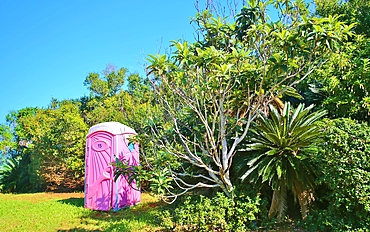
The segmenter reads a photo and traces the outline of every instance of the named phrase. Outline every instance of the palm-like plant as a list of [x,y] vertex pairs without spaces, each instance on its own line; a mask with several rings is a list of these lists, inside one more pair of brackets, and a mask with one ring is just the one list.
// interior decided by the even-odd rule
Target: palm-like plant
[[31,187],[29,183],[29,175],[27,171],[27,168],[29,156],[27,154],[22,158],[19,157],[15,158],[8,158],[5,163],[0,169],[0,192],[6,193],[25,192],[29,191]]
[[7,159],[5,164],[1,167],[0,172],[0,185],[3,192],[13,192],[16,190],[18,175],[17,171],[19,164],[19,160],[18,160],[14,158],[10,158],[8,159]]
[[278,110],[270,104],[270,109],[269,116],[263,115],[258,119],[254,127],[251,131],[253,135],[250,143],[246,149],[253,152],[257,155],[247,163],[248,170],[241,177],[242,180],[248,179],[255,183],[262,181],[262,183],[267,182],[271,187],[273,191],[272,201],[269,212],[269,218],[276,216],[279,220],[284,217],[287,207],[287,190],[292,190],[294,197],[299,201],[302,217],[305,218],[308,211],[308,206],[314,199],[313,190],[313,186],[315,174],[309,159],[310,148],[312,144],[320,135],[319,129],[313,123],[322,117],[327,113],[324,111],[319,111],[309,114],[314,105],[305,108],[302,103],[295,109],[291,108],[290,103],[285,103],[284,108],[280,114]]

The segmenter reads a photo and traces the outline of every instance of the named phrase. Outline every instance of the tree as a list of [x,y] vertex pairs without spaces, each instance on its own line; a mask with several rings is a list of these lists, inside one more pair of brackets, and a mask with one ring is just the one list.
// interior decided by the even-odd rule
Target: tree
[[369,1],[365,0],[315,0],[316,10],[316,14],[321,16],[336,15],[341,15],[342,20],[348,24],[356,23],[354,29],[357,34],[362,34],[366,36],[366,37],[370,37],[370,33],[368,29],[370,26],[370,17],[368,13],[370,10],[370,5]]
[[171,43],[175,50],[170,56],[162,55],[150,55],[148,69],[158,106],[163,112],[161,117],[155,116],[149,123],[152,133],[149,137],[155,147],[155,151],[174,157],[182,164],[178,167],[167,163],[166,167],[176,191],[168,191],[169,195],[175,197],[197,187],[221,188],[227,196],[233,197],[234,186],[231,181],[230,172],[234,157],[248,133],[251,124],[266,107],[269,103],[289,90],[294,91],[293,87],[325,62],[328,54],[335,50],[337,43],[351,35],[351,27],[339,22],[337,17],[317,18],[309,16],[303,2],[277,1],[276,6],[286,18],[286,23],[271,21],[265,10],[272,2],[250,1],[248,7],[243,8],[240,14],[235,18],[235,22],[228,23],[226,18],[215,18],[207,11],[198,14],[194,21],[199,27],[199,40],[193,43],[177,41]]
[[90,73],[86,78],[83,85],[87,86],[93,95],[103,97],[112,96],[118,93],[121,89],[124,84],[124,81],[128,70],[124,68],[122,68],[117,71],[116,72],[116,67],[112,65],[108,65],[104,71],[103,70],[103,75],[101,78],[100,74],[96,73]]
[[[117,72],[115,66],[109,65],[104,72],[103,70],[104,76],[102,77],[96,73],[91,73],[86,78],[84,83],[90,91],[90,96],[81,98],[81,110],[86,123],[90,126],[106,121],[117,121],[133,127],[136,129],[140,129],[141,122],[151,104],[153,93],[150,88],[149,81],[142,79],[138,73],[129,74],[127,68],[120,68]],[[127,82],[127,90],[120,89],[125,82]]]
[[313,159],[319,176],[316,182],[320,187],[317,191],[317,195],[319,195],[317,207],[311,212],[306,223],[309,230],[314,231],[366,231],[370,226],[370,143],[370,128],[367,122],[359,122],[355,120],[347,118],[340,118],[336,119],[325,119],[317,125],[324,131],[323,138],[324,142],[319,144],[317,154]]
[[83,109],[83,116],[86,123],[90,126],[103,122],[110,121],[126,122],[127,113],[132,111],[133,105],[131,99],[132,97],[126,92],[121,92],[116,94],[112,96],[108,96],[103,98],[97,97],[89,97],[87,100]]
[[[369,122],[370,108],[370,95],[369,91],[370,87],[369,75],[370,65],[370,36],[369,32],[370,20],[369,14],[365,13],[369,11],[370,7],[370,2],[362,0],[339,1],[331,0],[316,0],[316,13],[322,17],[327,17],[330,15],[336,15],[348,25],[354,24],[353,30],[356,34],[348,41],[340,46],[341,53],[333,54],[328,61],[309,78],[304,84],[298,87],[309,102],[313,95],[316,99],[316,104],[320,105],[327,110],[330,118],[349,117],[357,120]],[[309,88],[315,86],[314,88]]]
[[28,168],[30,175],[30,181],[34,188],[45,190],[46,186],[50,190],[80,189],[83,187],[84,169],[85,138],[88,128],[80,114],[79,106],[79,102],[68,100],[60,101],[54,100],[52,105],[46,109],[39,109],[36,114],[32,117],[25,118],[20,120],[23,126],[26,137],[32,142],[28,150],[30,154],[30,163]]
[[306,218],[309,205],[315,199],[313,193],[315,177],[315,169],[311,163],[312,155],[309,150],[320,135],[320,130],[314,123],[327,113],[324,111],[318,111],[308,114],[313,107],[313,104],[305,109],[302,103],[295,109],[291,109],[289,101],[285,106],[281,114],[274,106],[270,105],[269,116],[262,114],[255,124],[255,128],[251,129],[251,143],[247,145],[245,150],[256,155],[252,158],[247,156],[246,172],[241,176],[242,180],[248,179],[255,184],[259,182],[267,182],[269,186],[273,189],[273,195],[269,215],[270,219],[276,215],[278,219],[282,219],[285,215],[287,207],[287,190],[292,190],[295,199],[297,199],[301,208],[302,218]]
[[0,125],[0,165],[6,160],[9,149],[13,148],[15,146],[14,137],[11,130],[9,126],[4,125]]
[[6,121],[9,127],[13,134],[16,143],[21,143],[21,141],[29,141],[29,138],[25,135],[24,126],[21,121],[27,121],[26,117],[27,118],[33,117],[36,113],[37,113],[38,109],[37,107],[27,107],[16,111],[11,111],[6,117]]
[[26,118],[30,118],[34,116],[38,109],[36,108],[27,107],[19,110],[10,112],[6,117],[7,125],[0,125],[0,129],[3,139],[0,144],[4,146],[3,149],[4,166],[2,167],[0,180],[3,192],[27,192],[32,191],[34,186],[31,185],[30,180],[29,164],[30,162],[30,154],[28,148],[30,140],[25,134],[24,126],[22,122],[23,120],[27,121]]
[[370,87],[370,83],[369,79],[370,73],[370,58],[369,60],[370,51],[369,40],[359,37],[357,37],[354,42],[350,42],[341,48],[342,53],[333,55],[325,65],[315,72],[311,81],[318,83],[322,86],[318,89],[322,94],[321,102],[322,107],[328,111],[331,118],[348,117],[363,121],[370,121],[370,95],[369,91]]

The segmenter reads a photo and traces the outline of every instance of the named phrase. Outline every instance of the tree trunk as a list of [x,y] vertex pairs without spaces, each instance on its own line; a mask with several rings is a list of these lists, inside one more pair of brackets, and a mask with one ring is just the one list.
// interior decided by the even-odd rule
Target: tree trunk
[[285,180],[283,179],[280,184],[280,188],[278,190],[274,190],[271,204],[268,216],[270,219],[276,216],[277,219],[280,220],[284,218],[286,212],[287,206],[287,189],[285,184]]

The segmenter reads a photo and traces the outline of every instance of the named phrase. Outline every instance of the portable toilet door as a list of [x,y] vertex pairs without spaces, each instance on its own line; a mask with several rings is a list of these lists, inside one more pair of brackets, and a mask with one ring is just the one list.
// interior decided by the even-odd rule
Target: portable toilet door
[[[137,187],[135,182],[129,184],[126,177],[120,176],[116,181],[113,186],[113,196],[112,201],[114,209],[117,209],[129,206],[134,205],[140,202],[140,191]],[[121,134],[116,136],[116,149],[119,151],[116,158],[119,161],[129,165],[135,166],[139,166],[139,147],[137,143],[133,143],[129,141],[129,137],[133,135],[130,133]]]
[[138,144],[133,145],[129,143],[128,138],[136,133],[134,130],[118,122],[104,122],[91,127],[88,133],[86,143],[85,170],[85,207],[96,210],[108,211],[112,208],[116,210],[123,207],[138,203],[140,200],[140,191],[131,188],[128,184],[125,178],[120,177],[115,183],[114,178],[114,168],[111,163],[116,161],[116,159],[123,160],[129,160],[129,165],[138,165]]

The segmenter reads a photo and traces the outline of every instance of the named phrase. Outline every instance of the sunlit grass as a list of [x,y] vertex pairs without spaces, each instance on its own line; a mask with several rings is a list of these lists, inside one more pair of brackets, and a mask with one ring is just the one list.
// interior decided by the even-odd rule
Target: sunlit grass
[[161,229],[156,219],[155,212],[157,211],[159,202],[156,198],[152,197],[147,194],[142,194],[142,202],[136,206],[115,212],[110,212],[92,211],[83,207],[83,193],[62,194],[42,193],[35,194],[0,194],[0,231],[157,231]]

